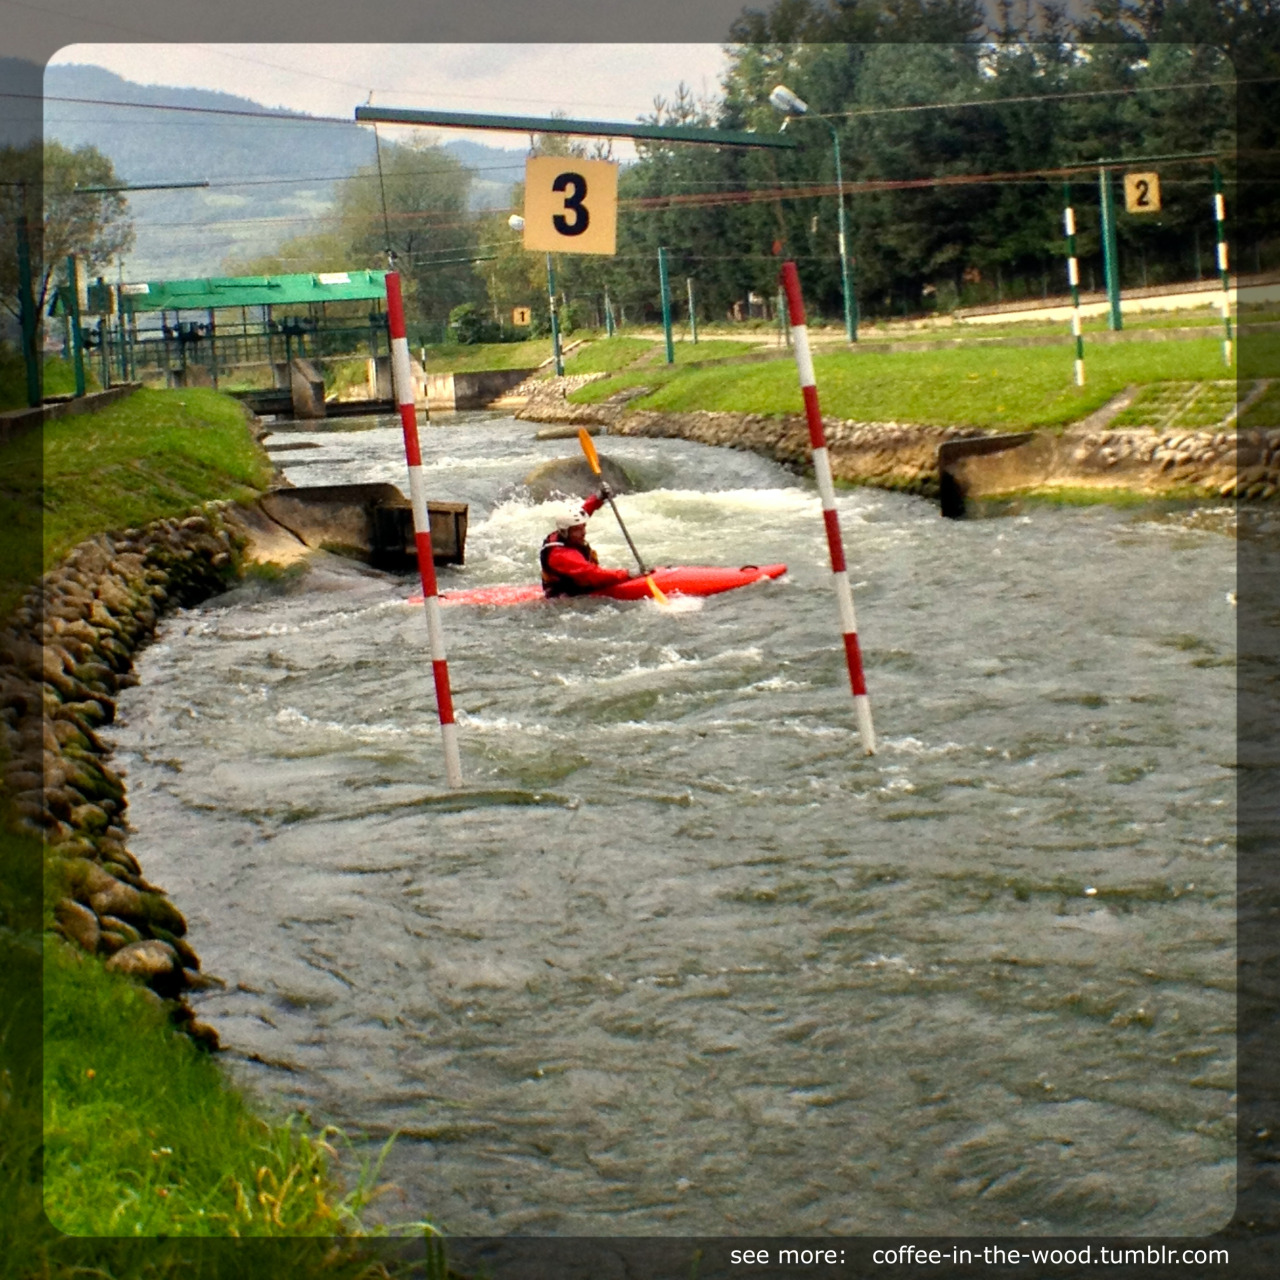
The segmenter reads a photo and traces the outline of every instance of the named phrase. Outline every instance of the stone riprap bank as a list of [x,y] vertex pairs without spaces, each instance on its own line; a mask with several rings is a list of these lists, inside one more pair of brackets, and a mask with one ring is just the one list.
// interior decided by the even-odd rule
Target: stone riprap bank
[[[1273,430],[1158,430],[1142,428],[1110,429],[1093,418],[1061,431],[1033,431],[1030,446],[1001,455],[999,466],[984,464],[987,475],[971,477],[971,496],[1014,491],[1047,491],[1064,487],[1122,490],[1156,495],[1171,493],[1268,501],[1280,493],[1280,432]],[[645,393],[646,387],[633,388],[602,404],[572,404],[564,398],[572,388],[567,379],[543,382],[516,416],[531,421],[604,426],[614,435],[678,438],[751,451],[801,470],[810,463],[808,432],[803,416],[704,411],[668,412],[630,409],[625,401]],[[939,493],[938,446],[949,441],[981,438],[992,433],[973,427],[935,427],[904,423],[873,423],[828,419],[824,422],[833,474],[839,482],[870,485],[933,497]]]
[[0,721],[5,789],[16,824],[41,838],[66,892],[53,907],[58,931],[87,951],[107,956],[106,967],[142,981],[198,1043],[217,1048],[216,1032],[196,1019],[184,995],[213,981],[202,975],[199,957],[186,939],[186,920],[161,889],[147,881],[127,844],[125,784],[108,762],[110,751],[95,732],[114,718],[116,692],[134,682],[132,655],[150,638],[161,615],[169,608],[192,605],[222,590],[234,578],[245,537],[227,504],[214,504],[203,512],[85,541],[28,593],[0,633]]

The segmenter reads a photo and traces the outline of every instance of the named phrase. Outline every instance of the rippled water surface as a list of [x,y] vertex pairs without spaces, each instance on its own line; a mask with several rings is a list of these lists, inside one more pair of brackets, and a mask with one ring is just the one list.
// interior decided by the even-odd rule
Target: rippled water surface
[[[871,759],[858,751],[817,495],[811,484],[756,456],[673,441],[602,438],[597,443],[646,489],[619,501],[637,546],[656,563],[789,563],[785,579],[673,608],[597,601],[444,610],[466,787],[446,789],[421,610],[405,602],[414,584],[323,556],[303,578],[247,585],[169,621],[140,662],[141,686],[123,695],[114,740],[129,777],[134,850],[185,911],[206,967],[229,985],[200,999],[237,1073],[274,1101],[377,1139],[401,1131],[385,1171],[403,1190],[388,1217],[432,1216],[456,1234],[1047,1232],[1204,1232],[1226,1221],[1234,1204],[1234,542],[1210,519],[1094,508],[948,523],[924,500],[863,489],[839,498],[880,749]],[[471,504],[466,567],[441,570],[441,588],[530,581],[553,508],[523,498],[517,482],[539,460],[574,453],[575,441],[534,442],[532,425],[472,414],[423,430],[431,497]],[[405,477],[398,430],[389,423],[302,436],[324,447],[281,454],[296,484]],[[626,564],[627,548],[606,510],[590,528],[604,563]]]

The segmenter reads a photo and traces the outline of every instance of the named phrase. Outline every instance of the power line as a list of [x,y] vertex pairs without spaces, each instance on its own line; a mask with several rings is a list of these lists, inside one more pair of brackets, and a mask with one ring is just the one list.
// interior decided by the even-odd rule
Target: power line
[[[618,200],[619,207],[641,209],[669,206],[708,207],[726,204],[751,203],[782,199],[815,198],[840,194],[841,188],[845,194],[949,186],[997,184],[1029,184],[1081,174],[1093,174],[1100,168],[1130,168],[1145,161],[1140,156],[1120,164],[1109,162],[1100,165],[1096,162],[1053,168],[980,174],[957,174],[907,179],[868,180],[859,182],[845,181],[842,188],[833,183],[744,189],[739,191],[664,195]],[[1207,154],[1202,157],[1187,158],[1184,163],[1206,163],[1214,158]]]
[[1021,95],[1003,97],[864,108],[843,112],[826,113],[823,117],[834,119],[897,113],[996,106],[1077,99],[1202,88],[1223,87],[1234,88],[1238,85],[1272,83],[1280,82],[1280,77],[1257,78],[1214,81],[1196,81],[1171,84],[1139,85],[1097,90],[1066,91],[1058,93]]
[[167,111],[189,114],[252,118],[277,123],[298,122],[352,126],[354,122],[351,118],[319,116],[282,110],[263,110],[253,111],[241,109],[187,106],[174,104],[149,103],[0,91],[0,97],[47,102],[61,102],[132,109]]
[[[1011,105],[1042,101],[1052,101],[1218,87],[1234,88],[1240,85],[1275,83],[1280,82],[1280,77],[1257,77],[1244,79],[1182,82],[1171,84],[1129,86],[1107,89],[1071,91],[1051,93],[861,108],[843,112],[828,113],[824,118],[847,118],[884,114]],[[304,123],[354,125],[355,121],[349,117],[329,117],[277,109],[254,110],[126,101],[0,91],[0,97],[45,102],[59,102],[133,109],[180,112],[186,114],[224,116],[262,120],[274,123],[300,122]]]

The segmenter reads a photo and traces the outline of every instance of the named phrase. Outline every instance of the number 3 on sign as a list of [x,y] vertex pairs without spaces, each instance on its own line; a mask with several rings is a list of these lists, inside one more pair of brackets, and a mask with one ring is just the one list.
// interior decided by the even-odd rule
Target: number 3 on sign
[[612,255],[616,249],[617,165],[609,161],[580,159],[575,157],[540,156],[529,158],[526,163],[523,246],[529,250]]
[[1124,177],[1125,205],[1126,212],[1133,213],[1159,212],[1161,208],[1159,176],[1154,172],[1146,173],[1127,173]]

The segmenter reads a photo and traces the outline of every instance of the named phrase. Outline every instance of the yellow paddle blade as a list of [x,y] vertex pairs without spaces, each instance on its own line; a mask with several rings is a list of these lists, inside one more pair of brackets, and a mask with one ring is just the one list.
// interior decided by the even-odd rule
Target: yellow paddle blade
[[586,428],[580,428],[578,434],[579,442],[592,470],[597,476],[601,475],[601,469],[597,452],[593,442]]
[[657,585],[651,575],[645,578],[654,599],[660,604],[665,605],[669,604],[669,600]]

